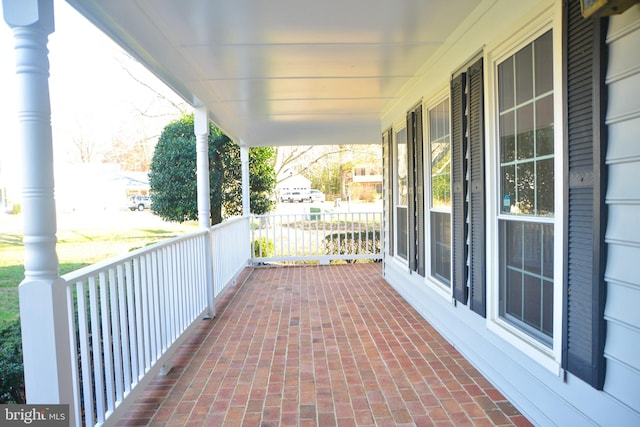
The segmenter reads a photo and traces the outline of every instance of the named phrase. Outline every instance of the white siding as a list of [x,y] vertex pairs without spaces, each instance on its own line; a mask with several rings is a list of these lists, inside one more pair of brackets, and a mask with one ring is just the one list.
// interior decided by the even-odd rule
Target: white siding
[[608,247],[608,255],[606,267],[607,293],[605,316],[607,323],[607,334],[605,348],[607,362],[604,392],[640,413],[640,297],[640,186],[640,4],[622,15],[611,18],[607,40],[609,47],[609,60],[607,78],[609,93],[609,103],[607,111],[607,122],[609,126],[609,142],[606,160],[609,168],[609,179],[606,197],[609,209],[609,217],[606,236]]

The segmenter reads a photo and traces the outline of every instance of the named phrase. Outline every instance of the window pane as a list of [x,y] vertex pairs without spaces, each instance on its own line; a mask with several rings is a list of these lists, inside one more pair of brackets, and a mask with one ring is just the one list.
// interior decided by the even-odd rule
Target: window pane
[[501,173],[502,179],[501,184],[502,192],[501,211],[504,213],[512,213],[515,209],[516,203],[515,182],[516,184],[515,169],[515,165],[510,165],[501,167]]
[[534,149],[534,131],[533,104],[528,104],[517,110],[517,159],[529,159],[533,157]]
[[502,112],[511,108],[514,106],[514,81],[513,58],[509,58],[498,66],[499,99],[499,111]]
[[553,88],[553,77],[552,62],[553,58],[552,41],[552,32],[548,31],[534,42],[535,68],[535,73],[536,97],[552,90]]
[[514,268],[520,271],[523,266],[523,255],[522,242],[523,224],[518,222],[510,222],[506,224],[507,232],[505,236],[506,248],[505,256],[507,266]]
[[407,206],[408,192],[407,169],[408,167],[407,150],[407,140],[406,142],[407,133],[405,128],[400,131],[396,134],[397,148],[396,168],[397,172],[397,205]]
[[542,273],[542,239],[543,237],[539,229],[540,225],[533,223],[527,223],[522,225],[523,229],[523,269],[529,272],[539,275]]
[[406,259],[408,246],[407,239],[407,220],[408,183],[407,170],[408,166],[407,151],[407,132],[405,127],[395,134],[395,152],[396,156],[395,161],[395,165],[397,173],[396,180],[396,197],[395,204],[396,214],[394,218],[396,231],[395,235],[396,254],[400,257]]
[[543,160],[536,161],[536,187],[537,201],[536,214],[539,216],[549,216],[554,214],[554,158]]
[[506,298],[507,302],[506,313],[519,319],[522,319],[522,305],[523,301],[522,282],[522,273],[519,271],[508,269],[507,274],[508,278],[506,290]]
[[450,213],[431,212],[431,228],[432,232],[431,245],[431,274],[445,284],[449,286],[450,280],[450,263],[451,255],[450,232]]
[[549,155],[554,153],[554,121],[553,96],[549,95],[536,101],[536,155],[539,156]]
[[542,295],[542,282],[540,278],[526,274],[524,276],[524,312],[522,320],[529,325],[538,330],[542,330],[541,319],[541,315],[542,303],[541,299]]
[[531,162],[521,163],[517,165],[516,172],[516,188],[517,194],[516,213],[523,214],[534,214],[535,202],[535,176],[534,163],[530,161]]
[[396,254],[400,257],[406,260],[407,258],[408,243],[407,226],[407,207],[397,207],[396,210],[396,243]]
[[543,283],[543,295],[542,299],[543,303],[542,322],[542,332],[549,336],[553,336],[553,282],[545,280]]
[[546,224],[507,220],[501,222],[500,232],[502,245],[501,256],[500,315],[506,320],[523,328],[544,343],[549,344],[553,331],[553,224]]
[[515,158],[515,131],[514,112],[508,112],[500,117],[500,131],[501,153],[501,162],[505,163],[513,161]]
[[[552,72],[552,52],[546,52],[553,46],[549,45],[551,33],[547,32],[538,46],[535,41],[501,64],[508,70],[510,64],[515,63],[516,102],[511,110],[500,114],[499,131],[500,144],[501,180],[502,190],[500,203],[502,213],[548,216],[554,213],[554,125],[554,115],[552,86],[548,86],[552,80],[544,76]],[[534,74],[542,79],[539,84],[547,85],[545,91],[538,97],[534,96],[533,87]],[[506,90],[502,82],[498,82],[499,91]],[[511,96],[511,91],[507,90],[504,96]],[[515,164],[515,169],[508,168],[511,164]],[[510,79],[505,71],[502,75]],[[499,98],[502,99],[503,94],[499,92]],[[510,191],[515,187],[515,195]],[[534,57],[534,45],[537,52]],[[543,61],[538,64],[537,59]]]
[[553,230],[553,229],[550,225],[542,229],[543,239],[543,276],[547,278],[553,278],[554,258]]
[[533,96],[533,67],[532,46],[528,45],[517,53],[516,52],[515,59],[516,91],[516,105],[520,104],[532,98]]
[[451,160],[450,147],[450,137],[448,133],[449,111],[448,100],[445,100],[429,111],[429,116],[431,159],[431,207],[440,208],[450,208],[450,164]]

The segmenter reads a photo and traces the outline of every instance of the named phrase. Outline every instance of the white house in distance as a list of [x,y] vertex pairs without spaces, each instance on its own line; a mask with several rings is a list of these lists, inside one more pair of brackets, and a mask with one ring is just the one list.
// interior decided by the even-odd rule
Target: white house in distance
[[[243,148],[256,146],[370,143],[381,139],[384,167],[384,243],[381,275],[535,425],[569,425],[640,426],[640,173],[640,5],[637,0],[527,0],[330,0],[309,2],[296,0],[206,2],[66,0],[196,108],[196,133],[201,153],[206,152],[206,120],[212,120]],[[50,167],[45,103],[41,68],[46,61],[46,35],[53,31],[52,0],[3,0],[5,19],[14,29],[18,50],[37,42],[43,47],[18,56],[26,105],[41,108],[22,123],[28,135],[42,135],[22,141],[31,157],[24,159],[30,192],[23,209],[34,218],[25,229],[28,278],[21,286],[34,291],[22,313],[24,334],[32,338],[25,354],[27,371],[51,374],[46,378],[33,377],[47,403],[66,402],[52,385],[66,373],[44,349],[39,360],[34,348],[54,348],[55,340],[37,341],[39,329],[56,313],[56,301],[47,290],[57,285],[52,192],[39,172]],[[207,186],[206,168],[199,167],[198,189]]]
[[300,191],[304,193],[308,193],[311,187],[311,181],[305,177],[295,172],[291,171],[285,171],[285,178],[281,180],[278,184],[276,189],[279,195],[287,191]]

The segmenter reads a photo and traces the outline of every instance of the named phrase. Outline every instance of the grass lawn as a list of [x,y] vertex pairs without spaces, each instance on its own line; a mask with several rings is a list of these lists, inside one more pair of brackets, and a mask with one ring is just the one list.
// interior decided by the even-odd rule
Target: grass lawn
[[[58,242],[56,250],[58,255],[61,275],[100,261],[125,254],[135,249],[180,235],[198,229],[194,223],[178,224],[167,223],[161,227],[145,229],[121,228],[117,230],[103,227],[59,230],[57,234]],[[18,314],[18,285],[23,280],[24,268],[24,248],[22,242],[22,234],[1,234],[0,239],[0,321],[14,319]]]

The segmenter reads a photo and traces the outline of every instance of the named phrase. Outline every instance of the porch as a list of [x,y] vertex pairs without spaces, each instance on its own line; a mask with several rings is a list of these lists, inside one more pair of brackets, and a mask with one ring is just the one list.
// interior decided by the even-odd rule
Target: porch
[[422,425],[479,425],[530,425],[512,405],[403,299],[383,279],[380,263],[357,263],[345,265],[268,267],[247,268],[240,274],[236,286],[226,288],[216,300],[216,319],[201,320],[175,353],[173,367],[167,375],[155,377],[117,423],[122,426],[145,425],[256,425],[268,426],[285,425]]

